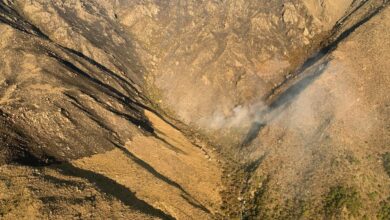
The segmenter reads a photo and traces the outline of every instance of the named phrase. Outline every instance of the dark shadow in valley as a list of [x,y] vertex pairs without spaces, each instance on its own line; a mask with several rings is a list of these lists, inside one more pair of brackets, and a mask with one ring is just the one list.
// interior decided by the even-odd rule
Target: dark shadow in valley
[[172,144],[170,143],[166,140],[158,135],[158,134],[155,133],[154,132],[153,137],[162,142],[170,149],[177,153],[178,153],[186,155],[186,153],[182,150],[178,148]]
[[[129,105],[135,105],[141,108],[149,111],[153,113],[166,123],[178,130],[180,130],[175,124],[171,122],[172,118],[167,119],[167,118],[154,109],[148,106],[150,103],[149,99],[140,92],[133,84],[135,85],[134,81],[132,81],[129,77],[127,82],[127,78],[124,78],[114,72],[108,68],[85,55],[80,52],[74,50],[57,44],[61,48],[65,51],[76,56],[82,60],[84,60],[88,63],[100,70],[103,73],[112,78],[131,96],[135,99],[140,97],[141,101],[134,101],[130,99],[126,101],[130,100]],[[99,103],[104,105],[105,108],[116,114],[131,120],[127,114],[118,111],[104,103],[100,101]],[[91,73],[95,70],[90,69],[87,65],[83,64],[83,67],[88,69]],[[98,101],[96,97],[91,97]],[[90,96],[92,94],[86,94]],[[169,143],[165,142],[166,143],[170,145]]]
[[203,207],[202,209],[203,211],[207,210],[206,212],[209,213],[209,211],[205,207],[188,193],[181,185],[165,176],[159,172],[154,168],[146,162],[139,158],[127,149],[119,144],[117,143],[111,142],[120,150],[130,159],[137,164],[150,173],[156,178],[177,189],[180,190],[187,199],[186,200],[190,199],[192,201],[191,205],[195,205],[195,204],[199,207]]
[[81,76],[94,84],[99,87],[99,91],[103,92],[109,96],[116,99],[119,102],[130,108],[132,113],[136,114],[136,117],[127,117],[127,119],[137,126],[138,126],[147,132],[153,133],[154,130],[150,122],[144,117],[143,113],[143,109],[137,106],[134,106],[128,103],[134,103],[134,101],[127,97],[111,86],[102,82],[80,69],[70,62],[65,60],[61,58],[56,54],[50,51],[47,51],[47,55],[55,59],[63,65],[67,69],[72,72],[77,74],[77,75]]
[[53,157],[40,149],[37,148],[38,144],[29,134],[23,127],[19,126],[11,119],[10,115],[5,112],[0,108],[0,154],[1,152],[0,161],[0,165],[4,163],[14,163],[22,165],[31,166],[45,166],[51,164],[58,163],[58,160]]
[[10,26],[18,30],[28,34],[31,34],[38,37],[45,39],[49,39],[43,32],[29,22],[22,18],[17,11],[12,8],[3,1],[0,1],[0,22],[1,22]]
[[69,163],[65,163],[53,167],[59,171],[59,172],[65,175],[70,176],[82,178],[87,180],[95,185],[100,191],[117,199],[130,208],[152,216],[164,219],[175,219],[172,216],[152,206],[146,202],[136,197],[135,193],[130,190],[126,187],[107,177],[103,175],[87,170],[76,167]]
[[129,158],[134,162],[150,173],[156,178],[168,184],[169,185],[174,187],[187,194],[188,194],[179,184],[160,173],[150,165],[146,162],[134,155],[134,154],[124,147],[117,143],[111,142]]
[[202,205],[197,201],[194,201],[194,199],[190,197],[189,197],[185,194],[181,194],[181,197],[185,200],[192,206],[197,209],[199,209],[203,211],[203,212],[210,213],[210,212],[207,208]]
[[[106,123],[104,118],[101,117],[97,114],[93,112],[95,110],[91,109],[88,109],[74,96],[69,93],[65,93],[65,97],[66,96],[71,99],[71,104],[82,111],[83,112],[93,121],[99,126],[109,132],[109,134],[115,134],[115,139],[120,142],[119,139],[118,134]],[[132,120],[133,120],[130,115],[121,112],[108,105],[95,96],[90,94],[84,93],[85,92],[82,93],[88,96],[107,110],[116,115],[119,117],[123,118],[130,121],[134,123]],[[168,142],[164,139],[159,136],[156,132],[152,132],[154,133],[145,133],[146,136],[150,135],[164,143],[164,146],[171,150],[175,151],[177,153],[186,154],[185,152]]]

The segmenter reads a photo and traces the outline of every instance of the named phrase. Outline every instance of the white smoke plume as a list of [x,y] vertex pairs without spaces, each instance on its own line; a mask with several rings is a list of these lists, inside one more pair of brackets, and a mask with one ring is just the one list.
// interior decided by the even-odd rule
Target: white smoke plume
[[[260,101],[247,105],[240,105],[233,108],[230,115],[226,115],[220,111],[216,111],[213,115],[203,118],[201,122],[207,128],[213,130],[246,129],[249,136],[258,131],[251,131],[251,127],[276,124],[290,130],[304,134],[311,131],[323,121],[329,118],[341,119],[347,116],[352,109],[358,115],[365,115],[357,109],[354,109],[360,100],[357,95],[355,86],[348,79],[353,70],[349,69],[340,62],[336,61],[332,61],[329,65],[325,64],[321,64],[307,70],[301,75],[306,75],[289,87],[297,87],[293,89],[286,89],[284,93],[280,96],[280,100],[268,105],[264,101]],[[359,129],[368,133],[371,126],[369,122],[360,123],[358,118],[348,121],[351,130]]]

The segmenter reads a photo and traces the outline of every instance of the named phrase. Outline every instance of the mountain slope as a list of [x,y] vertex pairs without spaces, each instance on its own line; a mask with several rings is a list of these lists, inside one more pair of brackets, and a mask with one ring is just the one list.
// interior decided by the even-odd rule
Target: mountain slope
[[288,1],[112,1],[105,0],[35,1],[5,0],[0,2],[0,216],[5,219],[26,218],[58,218],[183,219],[384,219],[388,218],[389,196],[388,156],[389,152],[389,54],[389,0],[333,1],[292,0]]

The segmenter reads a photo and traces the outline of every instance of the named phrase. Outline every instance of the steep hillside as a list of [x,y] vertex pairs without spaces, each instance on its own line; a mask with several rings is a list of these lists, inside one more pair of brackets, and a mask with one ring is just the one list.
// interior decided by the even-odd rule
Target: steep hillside
[[11,219],[97,219],[106,218],[131,219],[390,219],[390,95],[390,30],[389,0],[309,0],[267,1],[215,0],[211,1],[107,0],[72,0],[46,1],[0,0],[0,219]]

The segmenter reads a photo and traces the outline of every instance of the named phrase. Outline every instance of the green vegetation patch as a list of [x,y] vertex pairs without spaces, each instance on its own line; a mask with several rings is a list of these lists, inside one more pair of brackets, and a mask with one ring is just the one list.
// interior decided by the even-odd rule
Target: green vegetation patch
[[325,214],[330,217],[335,216],[340,216],[343,209],[346,208],[349,212],[351,215],[356,216],[359,212],[361,205],[360,197],[358,193],[354,188],[350,187],[338,186],[336,186],[331,188],[328,194],[326,195],[325,200],[325,207],[324,205]]
[[381,207],[378,213],[377,218],[380,220],[386,220],[390,219],[390,197],[386,200],[381,202]]
[[383,165],[385,170],[390,177],[390,152],[388,152],[384,154],[383,157]]

